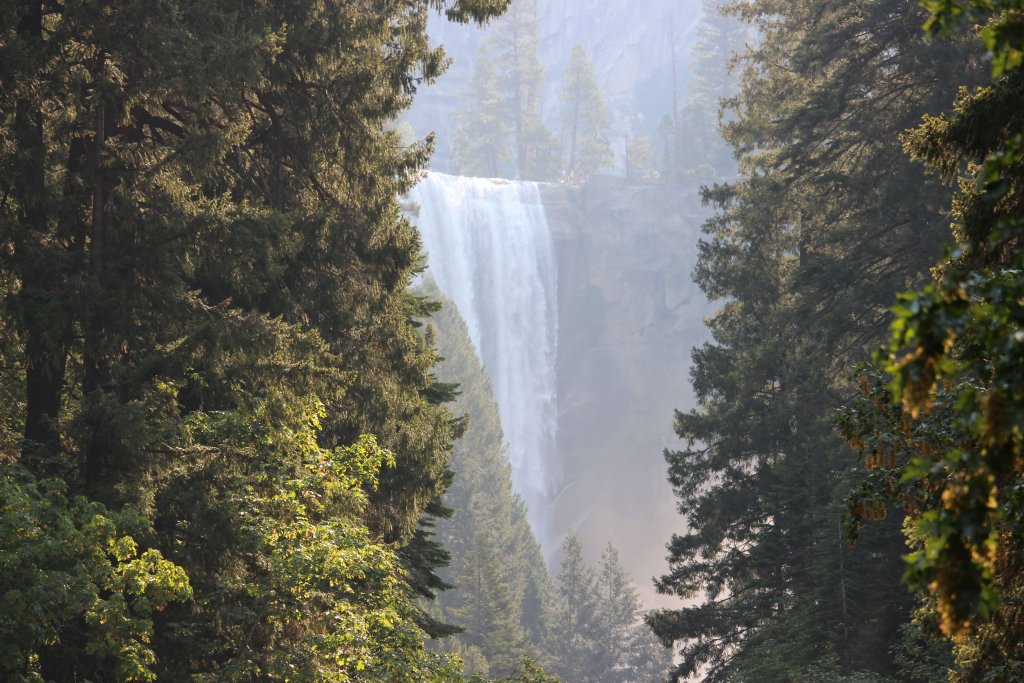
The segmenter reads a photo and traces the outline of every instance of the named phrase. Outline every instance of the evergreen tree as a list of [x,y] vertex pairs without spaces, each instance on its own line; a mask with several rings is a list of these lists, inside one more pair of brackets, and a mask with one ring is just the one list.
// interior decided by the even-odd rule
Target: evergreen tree
[[476,59],[473,77],[464,100],[463,108],[457,115],[457,125],[454,142],[454,162],[456,171],[463,175],[486,177],[508,177],[513,176],[511,140],[511,123],[507,117],[507,103],[499,84],[498,74],[494,64],[486,51],[481,51]]
[[486,659],[487,668],[483,673],[495,676],[511,675],[527,652],[527,636],[518,618],[519,610],[513,600],[512,590],[515,586],[509,582],[508,568],[498,550],[490,540],[486,531],[481,529],[476,532],[460,559],[465,569],[458,578],[459,606],[451,610],[452,617],[465,630],[459,639],[462,644],[475,649]]
[[[487,70],[493,69],[498,88],[503,95],[501,106],[494,109],[503,111],[505,117],[496,125],[511,131],[514,178],[525,180],[553,180],[558,172],[558,146],[554,137],[545,126],[541,117],[541,98],[544,87],[544,69],[538,58],[539,34],[535,0],[513,0],[506,14],[497,20],[481,48],[478,60],[485,62],[478,75],[485,79]],[[468,105],[468,111],[462,115],[465,120],[481,123],[487,120],[487,113],[491,111],[490,99],[493,90],[482,85],[473,88],[475,98]],[[458,139],[457,158],[461,159],[459,170],[488,166],[489,160],[475,158],[473,149],[479,143],[461,134]],[[497,147],[496,143],[476,151],[492,154]],[[475,125],[465,130],[479,130]]]
[[658,643],[643,621],[643,609],[638,595],[620,562],[618,551],[609,543],[602,556],[595,583],[599,599],[599,612],[597,646],[599,656],[594,660],[599,674],[596,679],[604,683],[629,683],[633,681],[660,681],[671,667],[671,650]]
[[[482,21],[505,7],[505,0],[420,1],[386,6],[355,3],[112,2],[97,4],[0,3],[0,231],[3,253],[4,388],[21,384],[23,400],[4,415],[24,436],[17,457],[30,474],[7,479],[29,513],[61,519],[63,539],[87,532],[93,556],[52,555],[46,561],[55,573],[85,567],[78,594],[5,652],[5,672],[60,681],[90,679],[160,679],[433,680],[458,675],[449,663],[423,648],[423,623],[409,596],[439,586],[432,572],[443,558],[420,523],[446,485],[445,460],[460,424],[439,404],[449,395],[429,374],[436,355],[411,321],[431,308],[406,291],[420,255],[415,229],[399,215],[397,200],[425,164],[429,145],[401,146],[391,125],[421,82],[438,76],[445,60],[424,35],[428,11],[443,7],[452,19]],[[87,603],[90,589],[111,600],[107,617]],[[5,529],[5,553],[21,552],[22,533]],[[96,530],[82,527],[80,511],[113,521]],[[177,569],[183,569],[196,600],[178,605],[187,595]],[[140,597],[132,574],[158,592]]]
[[727,138],[740,157],[740,178],[732,184],[704,189],[704,196],[719,212],[708,222],[694,279],[710,297],[726,301],[709,323],[715,341],[695,350],[692,376],[699,407],[677,415],[676,429],[686,446],[665,456],[687,529],[671,539],[669,572],[658,581],[659,590],[698,602],[691,606],[657,612],[648,619],[663,641],[682,643],[678,679],[702,671],[707,680],[772,680],[890,674],[896,666],[887,654],[910,607],[899,585],[901,541],[898,514],[875,526],[849,549],[841,525],[845,494],[861,478],[851,470],[856,457],[833,434],[831,413],[853,389],[846,371],[885,330],[887,301],[908,282],[921,281],[942,238],[947,190],[925,178],[905,157],[897,137],[925,112],[942,110],[954,87],[944,75],[973,63],[966,46],[950,51],[924,39],[919,28],[925,17],[913,2],[809,3],[762,0],[737,6],[762,39],[746,56],[735,121],[724,126]]
[[583,683],[617,683],[661,680],[671,665],[671,650],[661,645],[643,622],[643,610],[637,594],[619,560],[618,552],[609,544],[602,557],[597,573],[584,561],[582,546],[575,535],[569,535],[563,543],[561,569],[558,578],[558,608],[555,633],[553,637],[554,660],[550,669],[567,681],[579,681]]
[[425,280],[423,293],[444,302],[444,307],[430,318],[443,361],[436,370],[441,382],[460,381],[460,391],[453,408],[464,412],[468,424],[464,434],[456,443],[450,464],[455,478],[443,501],[456,511],[450,520],[439,522],[438,534],[453,557],[444,577],[457,588],[440,598],[440,616],[464,629],[453,641],[453,650],[474,655],[466,657],[471,671],[496,677],[513,675],[524,658],[546,664],[556,633],[551,629],[552,592],[543,557],[527,520],[524,504],[512,491],[511,467],[507,459],[497,405],[491,392],[490,381],[475,352],[466,327],[453,304],[443,299],[432,280]]
[[736,93],[736,75],[731,72],[731,65],[745,51],[749,27],[734,16],[724,13],[728,5],[727,0],[703,0],[700,21],[695,31],[696,41],[691,53],[691,76],[688,84],[687,99],[681,111],[674,113],[675,123],[672,140],[674,163],[673,174],[679,178],[696,178],[709,181],[729,180],[736,175],[736,164],[731,150],[719,130],[728,115],[727,103]]
[[626,178],[638,180],[653,181],[658,180],[654,162],[654,153],[650,136],[640,135],[629,140],[626,147]]
[[582,45],[575,45],[563,75],[561,95],[563,134],[563,144],[567,149],[564,161],[565,167],[570,174],[590,174],[601,170],[613,161],[608,135],[610,125],[602,93],[594,78],[593,69],[588,53]]
[[576,535],[568,535],[561,547],[562,559],[557,579],[558,597],[556,660],[552,670],[564,680],[590,683],[597,682],[601,669],[598,635],[598,594],[593,570],[585,562],[581,543]]
[[[870,520],[863,510],[898,502],[909,510],[908,538],[915,551],[908,558],[908,581],[922,596],[939,630],[955,642],[956,669],[950,674],[951,681],[1016,680],[1024,673],[1021,618],[1024,595],[1022,575],[1021,452],[1021,373],[1024,368],[1017,339],[1022,337],[1019,303],[1022,290],[1020,233],[1024,223],[1021,151],[1024,147],[1024,83],[1021,2],[934,2],[923,3],[930,11],[928,31],[952,35],[975,22],[992,61],[992,81],[983,87],[960,89],[952,113],[929,117],[905,138],[909,152],[959,188],[952,205],[956,243],[935,268],[936,283],[900,297],[889,345],[875,358],[881,368],[864,372],[861,399],[850,404],[840,416],[840,429],[860,452],[871,475],[851,502],[858,520]],[[969,82],[968,74],[960,71],[960,80]]]

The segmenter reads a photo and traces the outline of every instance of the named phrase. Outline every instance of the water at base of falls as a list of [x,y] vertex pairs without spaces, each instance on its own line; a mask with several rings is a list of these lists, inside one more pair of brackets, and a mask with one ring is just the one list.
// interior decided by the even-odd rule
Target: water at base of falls
[[431,173],[411,191],[409,198],[420,207],[416,219],[428,257],[429,272],[445,295],[453,301],[467,325],[471,339],[491,378],[513,472],[513,486],[526,503],[528,517],[541,544],[546,545],[544,510],[550,490],[558,478],[552,466],[557,418],[555,365],[557,350],[557,267],[552,238],[537,183],[465,177]]

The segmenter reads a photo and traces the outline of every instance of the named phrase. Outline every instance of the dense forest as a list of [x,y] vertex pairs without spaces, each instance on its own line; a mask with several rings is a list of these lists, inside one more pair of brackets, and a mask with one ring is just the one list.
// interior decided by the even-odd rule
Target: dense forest
[[708,323],[714,340],[695,351],[691,375],[699,406],[676,414],[676,429],[686,448],[666,452],[670,478],[687,525],[669,544],[669,571],[657,581],[660,591],[687,599],[686,606],[652,612],[647,621],[666,643],[682,643],[674,675],[713,681],[1018,680],[1024,672],[1020,610],[1020,370],[1019,230],[1022,115],[1020,2],[754,2],[729,3],[722,9],[752,27],[757,37],[738,58],[739,91],[721,102],[721,132],[739,164],[736,179],[704,186],[703,197],[716,211],[706,226],[695,280],[722,307]]
[[[1003,682],[1024,679],[1024,33],[1023,0],[703,0],[692,32],[685,91],[678,90],[676,42],[671,43],[670,82],[637,110],[672,103],[655,117],[624,117],[602,89],[601,54],[569,44],[564,69],[548,74],[540,58],[539,0],[96,0],[0,0],[0,679],[7,681],[411,681],[622,683],[633,681]],[[708,214],[691,278],[717,309],[706,322],[711,340],[691,351],[692,407],[673,406],[678,443],[663,454],[679,517],[656,588],[672,606],[647,609],[615,543],[588,549],[570,527],[549,549],[519,495],[495,387],[467,321],[434,281],[409,193],[429,169],[435,137],[416,138],[403,116],[451,62],[433,35],[439,21],[486,27],[454,120],[450,170],[461,175],[577,186],[600,174],[673,193],[698,183]]]

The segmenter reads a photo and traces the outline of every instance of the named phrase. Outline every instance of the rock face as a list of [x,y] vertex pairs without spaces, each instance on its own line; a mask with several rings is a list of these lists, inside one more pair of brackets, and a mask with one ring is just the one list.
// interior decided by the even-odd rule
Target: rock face
[[557,369],[558,405],[557,468],[562,477],[548,512],[549,528],[557,534],[575,530],[593,557],[611,540],[622,552],[625,563],[651,605],[655,601],[648,577],[666,572],[664,545],[682,523],[675,510],[662,451],[679,445],[672,429],[674,409],[686,409],[694,405],[688,377],[691,349],[709,338],[702,321],[714,310],[691,279],[702,224],[709,211],[700,205],[697,187],[629,183],[621,178],[595,176],[581,186],[545,185],[541,190],[553,234],[559,271],[559,339]]

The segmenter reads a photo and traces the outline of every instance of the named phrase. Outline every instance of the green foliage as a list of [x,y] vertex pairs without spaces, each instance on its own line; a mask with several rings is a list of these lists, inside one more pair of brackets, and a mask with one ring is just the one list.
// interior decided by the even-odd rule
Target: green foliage
[[[37,481],[24,467],[9,463],[0,472],[0,613],[0,672],[7,681],[45,680],[60,676],[74,661],[83,672],[109,670],[117,681],[156,681],[153,666],[156,658],[151,644],[154,634],[153,615],[172,602],[189,600],[193,594],[183,568],[166,560],[157,549],[140,550],[133,537],[152,537],[150,523],[130,508],[115,513],[80,496],[68,498],[64,483],[54,480]],[[50,662],[45,653],[59,648],[65,662]]]
[[[935,269],[936,283],[899,297],[888,345],[875,360],[892,378],[887,389],[877,385],[867,392],[868,404],[854,404],[846,414],[848,438],[867,452],[883,439],[894,443],[904,455],[891,468],[900,485],[896,490],[916,510],[908,535],[915,547],[908,560],[907,580],[913,588],[933,600],[942,632],[957,639],[956,657],[964,680],[1013,680],[1024,656],[1019,647],[1021,521],[1022,517],[1020,489],[1022,400],[1020,390],[1024,365],[1020,349],[1022,321],[1017,303],[1024,294],[1020,232],[1024,196],[1021,192],[1023,121],[1021,110],[1021,4],[1017,2],[925,2],[931,13],[927,26],[930,32],[951,35],[965,26],[982,23],[980,35],[993,60],[993,80],[988,86],[959,91],[952,114],[929,117],[905,138],[908,152],[960,188],[952,204],[956,244]],[[896,406],[880,405],[890,391]]]
[[671,666],[671,650],[659,643],[642,620],[643,608],[636,590],[621,564],[618,551],[609,543],[602,555],[595,580],[595,588],[598,596],[597,631],[596,638],[598,655],[591,666],[597,669],[596,680],[606,683],[628,683],[632,681],[662,681]]
[[566,680],[579,681],[592,681],[601,668],[597,661],[600,656],[598,638],[598,593],[595,585],[593,569],[584,562],[582,545],[576,536],[571,535],[566,538],[561,547],[562,559],[557,579],[558,597],[557,631],[560,635],[556,647],[556,673]]
[[[434,572],[446,559],[426,531],[448,480],[445,465],[460,424],[443,405],[451,394],[431,376],[437,356],[414,322],[432,308],[407,290],[421,258],[418,236],[397,205],[429,158],[429,140],[404,146],[393,124],[420,85],[441,74],[446,60],[425,34],[429,11],[445,10],[451,19],[483,21],[508,5],[505,0],[253,3],[113,0],[103,3],[0,2],[0,295],[0,392],[15,398],[2,412],[2,450],[41,482],[60,481],[64,497],[45,514],[64,515],[67,535],[101,546],[84,557],[85,547],[38,557],[59,572],[80,563],[74,595],[39,618],[19,666],[54,682],[156,676],[169,680],[436,680],[458,675],[452,662],[424,649],[421,625],[437,629],[411,601],[442,586]],[[151,615],[142,598],[162,607],[169,597],[148,595],[172,569],[186,573],[196,599]],[[130,535],[146,549],[137,557],[128,541],[108,552],[103,529],[92,530],[79,515],[94,509],[122,538],[120,514],[142,519]],[[47,510],[27,492],[31,515]],[[90,584],[104,602],[89,603]]]
[[626,174],[628,178],[650,181],[658,180],[658,175],[655,169],[653,148],[649,136],[642,135],[629,140],[626,149]]
[[457,115],[457,126],[454,143],[454,163],[460,174],[481,177],[506,177],[512,175],[511,125],[507,118],[507,102],[499,84],[498,76],[494,63],[485,51],[481,51],[475,62],[473,77],[469,85],[464,107]]
[[602,93],[595,80],[589,55],[583,45],[575,45],[563,75],[561,94],[563,137],[563,145],[568,147],[563,166],[572,175],[596,173],[606,167],[613,159],[608,137],[610,125]]
[[474,350],[463,320],[450,302],[444,301],[432,280],[425,281],[425,293],[444,302],[444,307],[430,318],[443,361],[436,369],[441,382],[458,379],[461,383],[454,408],[464,412],[469,425],[456,446],[450,463],[455,477],[443,501],[455,511],[451,518],[438,523],[438,534],[453,556],[444,577],[456,587],[439,598],[440,617],[458,625],[464,631],[450,641],[450,648],[465,658],[470,673],[495,677],[512,676],[525,658],[545,664],[555,633],[550,630],[551,594],[550,582],[541,552],[527,520],[523,503],[512,491],[511,470],[504,447],[503,434],[489,379]]
[[951,644],[939,633],[937,622],[929,617],[935,614],[930,608],[921,608],[915,612],[915,616],[911,623],[901,625],[901,639],[892,647],[897,667],[899,680],[909,683],[927,683],[948,678],[948,674],[954,667]]
[[[456,587],[439,598],[437,616],[458,625],[463,631],[441,646],[463,657],[470,676],[512,681],[552,681],[537,665],[569,681],[612,682],[657,679],[670,666],[670,652],[659,645],[642,622],[641,604],[612,547],[607,548],[598,575],[586,565],[578,539],[567,539],[557,588],[551,584],[540,550],[527,521],[522,501],[512,493],[510,468],[504,448],[501,426],[488,378],[469,339],[465,324],[448,302],[430,319],[444,361],[437,369],[440,380],[462,380],[455,407],[466,412],[469,427],[456,445],[451,464],[455,478],[444,499],[455,511],[451,518],[438,523],[438,533],[453,557],[444,577]],[[442,298],[428,278],[423,291],[433,298]]]
[[[342,681],[449,680],[458,670],[454,662],[447,662],[423,646],[423,632],[415,625],[415,608],[402,583],[403,573],[394,550],[374,539],[360,519],[381,465],[394,466],[394,455],[378,447],[374,439],[366,436],[351,446],[327,450],[316,447],[316,425],[322,410],[307,415],[307,427],[293,434],[291,444],[279,443],[274,448],[294,450],[287,460],[301,459],[295,468],[274,467],[272,460],[224,492],[220,511],[235,522],[232,561],[217,568],[217,587],[204,583],[204,607],[216,607],[220,617],[209,625],[204,650],[214,645],[229,657],[220,657],[214,672],[199,680],[250,680],[254,677],[303,681],[333,680]],[[264,426],[244,415],[213,415],[195,428],[206,441],[220,440],[222,449],[231,448],[235,440],[264,431]]]
[[[481,49],[476,72],[467,97],[466,108],[459,116],[460,124],[455,143],[456,171],[466,174],[478,172],[491,173],[496,169],[522,180],[554,180],[558,171],[558,144],[541,119],[541,96],[544,84],[544,69],[538,59],[539,34],[535,0],[513,0],[506,14],[495,22]],[[505,165],[509,155],[505,148],[506,133],[511,135],[511,169],[506,170]]]
[[725,13],[730,4],[722,0],[702,0],[701,19],[695,31],[696,41],[691,51],[691,76],[688,83],[686,100],[680,111],[673,113],[661,130],[662,144],[669,149],[663,167],[667,177],[678,179],[698,179],[706,183],[734,178],[736,171],[736,162],[719,129],[729,119],[730,99],[736,95],[736,77],[731,67],[746,48],[748,25]]
[[[521,661],[515,674],[512,677],[493,681],[493,683],[560,683],[560,679],[546,674],[543,669],[534,661],[528,658]],[[483,679],[473,678],[469,683],[476,683]]]
[[688,601],[688,606],[653,613],[648,621],[665,643],[680,643],[679,679],[700,673],[708,680],[801,680],[894,676],[897,667],[889,650],[911,605],[900,584],[901,514],[871,505],[864,511],[883,522],[865,528],[852,548],[841,526],[846,495],[865,477],[854,469],[856,457],[833,432],[833,412],[855,389],[847,373],[885,333],[893,293],[923,280],[944,239],[949,191],[929,179],[906,157],[898,136],[928,112],[942,111],[956,91],[948,73],[972,74],[977,61],[965,40],[952,45],[929,41],[920,29],[927,15],[912,2],[813,3],[761,0],[736,4],[729,10],[747,22],[760,38],[742,57],[739,88],[722,131],[739,159],[739,179],[703,189],[704,199],[718,211],[706,225],[694,278],[707,295],[724,303],[709,323],[715,341],[695,350],[692,376],[698,407],[676,415],[676,429],[685,447],[666,453],[670,479],[687,526],[669,544],[669,568],[658,589]]
[[644,680],[660,680],[671,665],[671,652],[654,639],[642,620],[642,607],[636,592],[619,561],[618,552],[609,544],[602,556],[597,574],[583,559],[583,548],[577,537],[570,535],[564,542],[561,549],[563,555],[558,580],[558,607],[554,659],[551,669],[565,680],[583,683],[614,683]]
[[998,77],[1024,63],[1024,22],[1020,14],[1024,7],[1020,0],[922,0],[921,5],[931,13],[925,25],[926,30],[934,34],[951,35],[972,25],[981,25],[980,37],[993,60],[992,75]]

